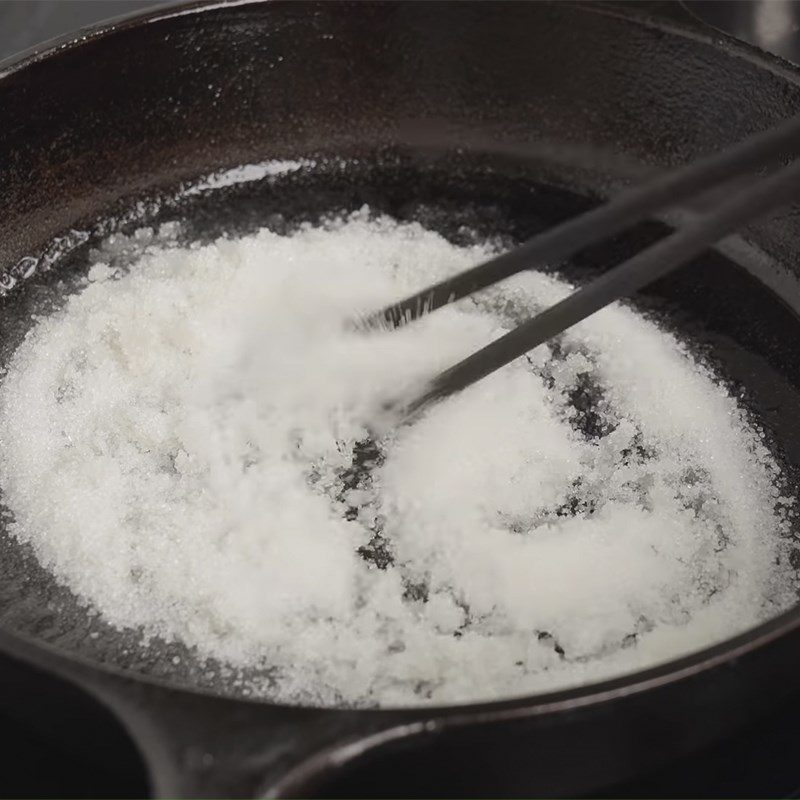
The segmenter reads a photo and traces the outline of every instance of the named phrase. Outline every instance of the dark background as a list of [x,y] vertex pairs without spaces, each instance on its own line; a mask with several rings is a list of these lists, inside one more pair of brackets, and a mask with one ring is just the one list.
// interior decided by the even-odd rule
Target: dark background
[[[133,744],[109,713],[75,688],[0,656],[0,797],[136,797],[148,794],[145,770]],[[800,797],[800,709],[786,709],[779,717],[763,720],[760,725],[689,761],[644,777],[634,786],[614,787],[607,796]],[[110,17],[127,14],[159,4],[158,0],[0,0],[0,59],[36,45],[48,39]],[[701,17],[710,24],[800,64],[800,2],[794,0],[697,0],[682,4],[683,10]],[[656,1],[646,4],[655,10],[674,4]]]
[[54,37],[109,18],[130,13],[159,5],[159,0],[0,0],[0,58],[19,52]]

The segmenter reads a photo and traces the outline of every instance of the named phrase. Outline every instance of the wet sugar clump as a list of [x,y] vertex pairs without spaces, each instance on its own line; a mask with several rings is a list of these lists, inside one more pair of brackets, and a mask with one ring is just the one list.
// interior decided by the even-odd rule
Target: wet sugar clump
[[383,705],[483,701],[570,686],[646,667],[736,634],[789,605],[794,592],[780,533],[786,527],[773,459],[733,398],[675,337],[618,303],[371,445],[363,445],[383,406],[570,291],[570,285],[539,273],[524,274],[397,331],[358,332],[347,320],[491,256],[490,244],[459,248],[417,224],[403,224],[362,213],[283,236],[268,232],[194,248],[152,246],[125,269],[99,262],[59,311],[37,321],[12,358],[0,387],[0,485],[18,540],[30,543],[42,564],[111,624],[186,643],[199,653],[254,672],[268,667],[273,681],[259,689],[282,701]]

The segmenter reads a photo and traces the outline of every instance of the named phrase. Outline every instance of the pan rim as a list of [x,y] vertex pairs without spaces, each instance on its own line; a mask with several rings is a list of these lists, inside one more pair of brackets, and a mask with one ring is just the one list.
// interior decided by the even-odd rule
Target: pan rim
[[[0,650],[65,675],[72,675],[76,669],[96,678],[100,675],[155,687],[174,692],[240,702],[255,707],[316,710],[333,714],[358,714],[389,720],[438,719],[450,725],[460,722],[492,722],[552,714],[601,704],[671,685],[736,661],[800,630],[800,606],[799,602],[793,607],[735,636],[646,669],[599,681],[533,695],[522,695],[499,700],[440,705],[387,706],[379,708],[359,708],[279,702],[259,697],[242,697],[122,668],[112,663],[101,662],[26,634],[0,626]],[[49,40],[0,60],[0,83],[28,67],[114,34],[178,17],[195,15],[233,7],[266,6],[271,0],[177,0],[115,17]],[[581,12],[615,17],[643,27],[662,31],[721,49],[728,55],[743,59],[796,85],[800,85],[800,67],[709,27],[709,33],[672,19],[659,19],[633,3],[626,9],[607,4],[573,0],[565,4]]]

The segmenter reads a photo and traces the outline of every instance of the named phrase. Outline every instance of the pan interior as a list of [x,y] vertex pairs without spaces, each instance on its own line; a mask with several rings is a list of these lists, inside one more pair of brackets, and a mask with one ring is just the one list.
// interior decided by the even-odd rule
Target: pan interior
[[[110,234],[131,235],[145,226],[157,231],[164,223],[179,223],[181,241],[209,241],[221,235],[240,236],[265,227],[279,233],[290,232],[303,223],[369,206],[373,213],[384,213],[402,221],[418,221],[456,243],[495,237],[510,245],[601,201],[599,185],[577,185],[575,179],[527,162],[481,156],[442,155],[436,158],[385,152],[370,160],[305,162],[279,175],[245,169],[195,183],[195,190],[165,192],[131,203],[129,212],[72,233],[61,252],[50,252],[46,270],[42,253],[31,254],[41,267],[18,279],[3,296],[0,323],[0,362],[4,363],[31,325],[32,316],[57,306],[92,264],[94,252]],[[677,333],[725,380],[762,430],[788,486],[794,486],[800,465],[800,430],[796,412],[800,398],[800,354],[792,345],[800,331],[800,321],[792,308],[800,297],[786,284],[783,298],[766,287],[781,269],[768,258],[738,243],[735,256],[714,251],[642,293],[634,304]],[[4,509],[0,549],[0,623],[6,628],[39,639],[66,651],[140,675],[223,694],[241,696],[250,693],[249,676],[199,658],[180,643],[151,640],[144,644],[139,630],[114,631],[64,587],[58,585],[37,562],[29,547],[17,544],[5,529],[12,516]],[[665,222],[651,221],[591,248],[560,267],[559,273],[578,284],[614,265],[670,231]],[[791,566],[800,565],[800,547],[791,549]]]

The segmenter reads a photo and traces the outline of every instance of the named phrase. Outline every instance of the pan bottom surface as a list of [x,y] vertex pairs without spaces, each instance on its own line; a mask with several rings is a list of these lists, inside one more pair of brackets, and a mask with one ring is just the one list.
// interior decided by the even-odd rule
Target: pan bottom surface
[[[396,156],[377,162],[335,162],[246,168],[217,174],[172,193],[157,195],[65,238],[61,251],[34,255],[40,268],[8,290],[0,330],[0,360],[8,359],[30,326],[31,315],[55,307],[89,267],[111,234],[132,237],[132,252],[118,251],[120,260],[136,253],[136,231],[178,222],[181,242],[209,242],[222,235],[242,236],[264,227],[282,234],[329,215],[353,212],[367,205],[373,213],[386,214],[400,221],[417,221],[459,245],[490,238],[510,245],[599,202],[593,192],[543,181],[523,165],[480,159],[432,160]],[[800,431],[796,422],[800,361],[791,344],[800,329],[792,295],[780,299],[763,285],[777,267],[761,254],[733,259],[714,250],[636,298],[635,306],[688,343],[697,358],[711,365],[764,433],[764,441],[779,464],[785,486],[793,485],[800,460]],[[49,576],[27,546],[21,546],[5,531],[0,542],[0,625],[124,671],[228,695],[249,695],[249,683],[235,672],[200,658],[182,644],[154,639],[143,645],[140,631],[113,629]],[[557,272],[578,284],[622,261],[670,230],[662,222],[648,222],[578,255]],[[790,548],[791,566],[800,565],[800,549]],[[783,534],[794,542],[794,529]]]

